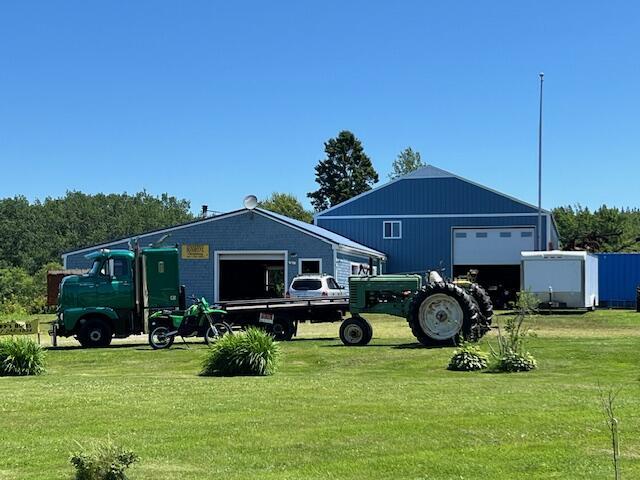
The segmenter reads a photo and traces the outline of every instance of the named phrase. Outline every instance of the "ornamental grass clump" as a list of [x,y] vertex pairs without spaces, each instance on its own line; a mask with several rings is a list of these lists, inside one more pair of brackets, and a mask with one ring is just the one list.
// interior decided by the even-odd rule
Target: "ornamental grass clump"
[[81,450],[71,456],[70,463],[76,468],[75,480],[127,480],[126,470],[132,465],[139,461],[139,457],[133,452],[115,444],[110,440],[102,442],[97,442],[87,449],[78,444]]
[[0,341],[0,376],[20,376],[39,375],[45,371],[45,351],[39,344],[30,338],[21,336],[19,337],[14,337]]
[[251,327],[245,331],[234,335],[225,335],[211,346],[203,362],[201,375],[208,376],[236,376],[245,375],[264,376],[273,374],[276,370],[280,352],[279,345],[270,334],[259,328]]
[[454,353],[450,360],[448,367],[449,370],[460,371],[475,371],[487,368],[488,364],[488,355],[479,348],[478,346],[468,342],[462,342],[460,346]]
[[498,372],[520,372],[529,371],[537,368],[537,363],[534,357],[527,351],[526,346],[527,339],[533,335],[528,326],[524,324],[526,318],[536,312],[538,302],[535,296],[529,292],[523,291],[518,294],[518,299],[516,303],[516,315],[507,319],[503,330],[496,324],[497,336],[497,348],[491,347],[493,360],[492,363],[492,370]]

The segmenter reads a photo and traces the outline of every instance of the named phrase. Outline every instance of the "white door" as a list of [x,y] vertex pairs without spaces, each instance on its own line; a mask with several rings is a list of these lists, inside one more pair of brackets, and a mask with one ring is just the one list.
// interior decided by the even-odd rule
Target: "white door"
[[509,228],[454,228],[453,233],[453,265],[520,265],[521,251],[531,251],[535,249],[534,227],[511,227]]

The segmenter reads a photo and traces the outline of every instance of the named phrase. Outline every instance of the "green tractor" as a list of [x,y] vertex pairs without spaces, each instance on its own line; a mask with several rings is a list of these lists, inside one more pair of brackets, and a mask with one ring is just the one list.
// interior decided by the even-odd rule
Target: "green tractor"
[[418,341],[426,346],[439,346],[456,345],[461,338],[474,341],[479,339],[489,330],[493,313],[491,303],[485,291],[475,283],[462,281],[448,282],[439,273],[432,271],[427,274],[424,282],[422,276],[416,274],[349,277],[349,302],[351,317],[342,322],[340,329],[340,338],[345,345],[367,345],[371,339],[373,332],[372,325],[361,315],[366,314],[386,314],[405,318]]

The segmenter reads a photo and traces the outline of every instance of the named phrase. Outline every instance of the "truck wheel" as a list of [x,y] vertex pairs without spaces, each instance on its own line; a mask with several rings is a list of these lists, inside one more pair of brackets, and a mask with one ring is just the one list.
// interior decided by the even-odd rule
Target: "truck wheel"
[[271,328],[271,332],[276,341],[291,341],[295,332],[295,326],[293,321],[288,320],[274,319],[274,322]]
[[156,326],[149,334],[149,343],[153,349],[158,349],[169,348],[173,343],[175,339],[175,335],[168,336],[167,334],[170,331],[168,327],[164,326]]
[[81,328],[78,335],[78,339],[81,345],[86,348],[103,347],[110,345],[112,338],[112,332],[110,326],[104,321],[100,319],[88,319],[84,325]]
[[370,341],[372,337],[373,331],[371,324],[365,319],[361,317],[353,317],[343,321],[340,327],[339,332],[340,338],[344,345],[351,346],[360,346],[367,345]]
[[206,329],[205,336],[205,344],[209,345],[213,343],[223,336],[227,334],[233,335],[232,327],[228,323],[224,322],[217,322],[213,324],[215,331],[210,327]]
[[488,294],[480,285],[476,284],[472,284],[469,289],[469,292],[478,304],[479,312],[484,319],[484,323],[488,326],[492,324],[493,313],[493,304]]
[[408,322],[412,332],[419,342],[426,346],[437,346],[456,345],[461,334],[466,339],[472,339],[479,315],[478,311],[471,296],[459,287],[450,283],[439,282],[425,285],[423,290],[417,293],[411,305]]

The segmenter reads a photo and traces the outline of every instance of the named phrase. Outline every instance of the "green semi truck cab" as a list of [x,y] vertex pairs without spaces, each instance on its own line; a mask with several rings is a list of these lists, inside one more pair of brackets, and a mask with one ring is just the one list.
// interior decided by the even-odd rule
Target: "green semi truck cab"
[[55,345],[57,336],[75,336],[84,347],[96,347],[109,345],[113,337],[120,338],[147,332],[147,319],[151,312],[163,309],[184,308],[184,290],[179,284],[178,249],[174,247],[137,247],[132,250],[115,250],[103,249],[89,254],[85,257],[93,262],[87,274],[66,276],[61,282],[58,300],[57,317],[51,332]]

